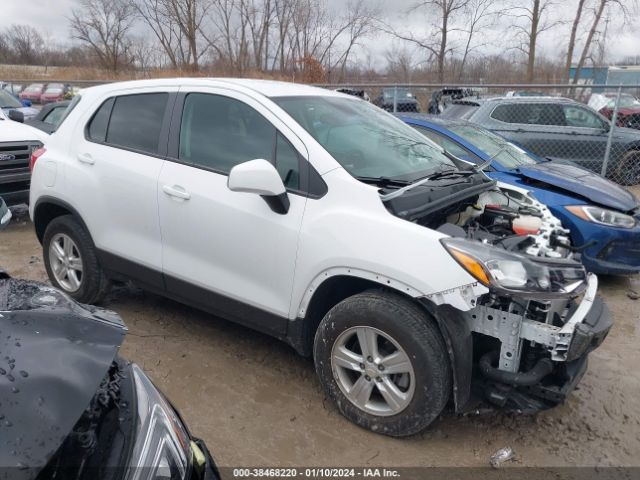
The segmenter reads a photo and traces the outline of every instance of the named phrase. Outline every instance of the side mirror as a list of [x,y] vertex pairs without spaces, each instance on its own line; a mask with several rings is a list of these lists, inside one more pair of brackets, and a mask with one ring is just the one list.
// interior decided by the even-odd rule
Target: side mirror
[[2,229],[6,227],[9,223],[12,216],[11,212],[7,206],[2,198],[0,198],[0,229]]
[[20,123],[24,123],[24,115],[22,112],[15,110],[9,110],[8,115],[9,119]]
[[237,192],[253,193],[261,196],[275,213],[286,214],[290,206],[290,202],[283,182],[279,174],[273,164],[263,159],[256,159],[237,165],[231,169],[228,178],[227,185],[230,190]]

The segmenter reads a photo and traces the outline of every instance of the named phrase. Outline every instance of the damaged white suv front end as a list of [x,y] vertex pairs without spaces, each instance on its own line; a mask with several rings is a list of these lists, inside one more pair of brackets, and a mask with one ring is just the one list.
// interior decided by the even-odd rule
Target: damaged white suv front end
[[[453,236],[441,239],[441,243],[461,267],[477,280],[473,290],[467,286],[441,294],[425,295],[425,299],[439,305],[458,304],[461,295],[469,308],[460,308],[458,313],[472,334],[474,356],[472,360],[472,392],[494,404],[520,411],[534,412],[563,402],[579,381],[586,370],[588,353],[602,343],[612,324],[607,308],[597,296],[598,280],[597,275],[586,272],[570,243],[568,232],[546,207],[525,190],[498,183],[495,188],[479,195],[477,204],[469,207],[479,220],[489,211],[493,221],[498,214],[500,235],[495,235],[491,225],[474,229],[459,215],[452,215],[447,219],[454,222],[443,225],[440,230]],[[478,294],[479,286],[485,287],[484,293]],[[508,235],[512,229],[516,235]]]

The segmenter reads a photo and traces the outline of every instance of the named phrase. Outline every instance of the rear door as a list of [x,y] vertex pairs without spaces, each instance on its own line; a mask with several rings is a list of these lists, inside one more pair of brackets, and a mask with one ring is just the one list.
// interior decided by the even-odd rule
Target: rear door
[[119,95],[104,99],[87,123],[84,138],[80,138],[72,147],[76,156],[69,166],[74,172],[68,177],[73,179],[73,202],[89,229],[105,268],[126,274],[144,285],[159,289],[163,287],[161,271],[161,248],[157,198],[157,182],[166,152],[168,124],[175,95],[169,89],[155,90]]
[[533,152],[542,157],[562,158],[566,153],[562,140],[565,134],[563,130],[564,124],[564,115],[560,105],[549,108],[543,103],[531,103],[515,102],[498,104],[489,114],[493,120],[491,130],[503,136],[509,140]]
[[[304,145],[286,126],[265,107],[249,96],[225,89],[201,88],[181,91],[173,121],[169,157],[162,169],[158,184],[158,199],[163,247],[163,269],[169,294],[216,314],[276,334],[283,334],[288,316],[299,234],[307,197],[304,191],[307,176]],[[288,213],[283,215],[273,211],[264,199],[255,194],[232,192],[227,186],[228,173],[234,165],[260,158],[275,162],[287,189],[291,204]]]

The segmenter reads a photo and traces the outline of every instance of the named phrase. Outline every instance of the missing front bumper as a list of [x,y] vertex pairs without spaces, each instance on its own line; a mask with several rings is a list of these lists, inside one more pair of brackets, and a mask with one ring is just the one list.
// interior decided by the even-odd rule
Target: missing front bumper
[[[474,377],[474,390],[492,403],[504,407],[531,412],[548,408],[563,402],[579,382],[587,368],[587,355],[602,344],[612,325],[611,313],[601,299],[596,295],[598,283],[596,275],[590,275],[587,289],[579,304],[555,310],[551,308],[547,315],[551,318],[555,315],[564,314],[566,320],[561,327],[529,318],[524,315],[481,306],[465,314],[470,331],[499,340],[498,351],[495,344],[486,351],[493,352],[492,365],[483,369],[477,368]],[[547,363],[547,369],[533,382],[519,382],[524,378],[533,374],[532,366],[541,361]],[[488,369],[493,370],[492,375],[487,374]]]

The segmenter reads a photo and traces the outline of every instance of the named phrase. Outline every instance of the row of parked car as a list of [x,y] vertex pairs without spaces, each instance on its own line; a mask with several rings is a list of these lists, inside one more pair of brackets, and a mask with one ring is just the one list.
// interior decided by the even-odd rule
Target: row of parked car
[[43,104],[56,102],[68,99],[73,96],[75,92],[73,88],[70,84],[62,83],[35,83],[24,85],[8,82],[0,81],[0,90],[7,92],[21,100],[28,101],[32,103]]
[[[629,93],[622,93],[619,100],[616,93],[596,93],[591,96],[588,105],[570,99],[533,92],[512,91],[503,96],[482,96],[470,89],[453,88],[434,91],[427,112],[454,120],[466,120],[482,126],[541,157],[578,165],[598,173],[602,172],[604,159],[608,155],[606,176],[623,185],[640,185],[640,102]],[[421,106],[413,92],[407,88],[384,88],[379,96],[374,99],[373,103],[389,112],[408,113],[420,113]],[[342,92],[368,98],[364,90],[343,87]],[[620,101],[615,126],[610,126],[616,101]]]
[[[399,119],[356,97],[303,85],[244,79],[178,79],[119,83],[85,89],[72,100],[53,134],[24,142],[32,174],[28,207],[52,286],[82,304],[101,303],[113,282],[132,280],[144,288],[277,337],[313,360],[323,389],[344,416],[360,426],[390,436],[407,436],[425,429],[448,406],[462,413],[481,401],[512,410],[534,412],[563,403],[586,371],[588,354],[606,338],[613,321],[599,296],[597,272],[639,271],[640,205],[635,197],[610,182],[579,167],[541,159],[472,123],[406,116]],[[20,162],[11,152],[0,161],[15,169]],[[0,131],[11,124],[31,128],[0,120]],[[107,339],[113,352],[120,343]],[[0,375],[0,389],[9,386]],[[90,314],[105,317],[100,309]]]

